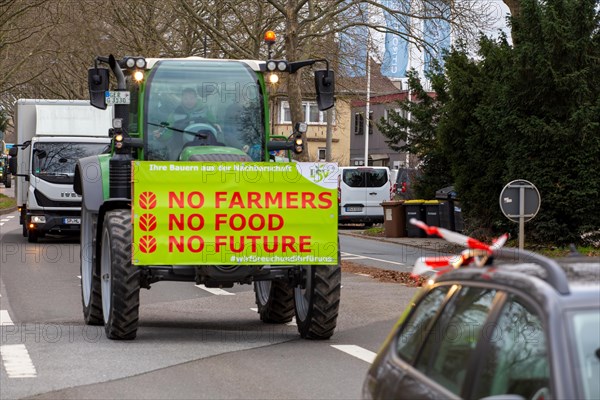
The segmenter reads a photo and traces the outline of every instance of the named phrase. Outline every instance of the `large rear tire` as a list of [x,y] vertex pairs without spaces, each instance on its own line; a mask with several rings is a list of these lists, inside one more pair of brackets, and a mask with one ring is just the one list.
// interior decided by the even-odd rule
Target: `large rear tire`
[[106,334],[109,339],[131,340],[136,337],[138,324],[139,310],[140,270],[131,264],[132,236],[131,211],[121,209],[106,212],[104,220],[102,233],[100,258],[101,272],[101,289],[103,316]]
[[88,211],[83,202],[81,213],[82,218],[81,222],[80,243],[80,266],[83,314],[85,323],[89,325],[103,325],[104,321],[103,318],[101,288],[99,271],[97,267],[96,250],[96,226],[97,216]]
[[254,287],[256,302],[261,321],[268,323],[286,323],[291,321],[294,315],[294,290],[288,286],[285,282],[279,281],[258,281],[254,283]]
[[294,293],[296,320],[299,332],[302,338],[318,340],[329,339],[333,334],[336,327],[340,301],[341,289],[341,268],[338,260],[338,264],[334,266],[324,265],[302,267],[305,275],[305,283],[304,287],[298,287],[294,288]]

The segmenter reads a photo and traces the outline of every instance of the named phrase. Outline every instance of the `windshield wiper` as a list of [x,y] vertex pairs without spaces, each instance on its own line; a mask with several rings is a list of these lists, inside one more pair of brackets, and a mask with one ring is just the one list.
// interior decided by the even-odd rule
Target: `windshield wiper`
[[152,123],[148,122],[148,126],[149,125],[155,126],[160,128],[164,128],[177,132],[191,134],[199,136],[203,138],[204,138],[208,137],[206,133],[202,132],[194,132],[183,129],[176,128],[174,127],[170,127],[168,123],[164,122],[160,123],[161,124]]
[[38,172],[37,175],[54,176],[69,177],[73,176],[73,175],[66,173],[47,172]]

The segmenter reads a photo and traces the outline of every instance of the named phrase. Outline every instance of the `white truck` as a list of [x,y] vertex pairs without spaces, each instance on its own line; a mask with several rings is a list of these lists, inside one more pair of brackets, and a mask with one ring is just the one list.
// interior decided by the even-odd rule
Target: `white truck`
[[[23,234],[31,243],[48,234],[62,234],[79,233],[80,227],[81,197],[74,192],[73,187],[75,165],[79,158],[100,154],[109,150],[110,143],[109,130],[112,125],[113,112],[111,106],[106,110],[100,110],[90,106],[89,101],[71,100],[19,99],[15,107],[14,121],[18,144],[11,149],[11,171],[16,172],[15,187],[17,203],[20,213],[20,222],[23,226]],[[90,179],[94,179],[93,174],[101,171],[89,171]]]

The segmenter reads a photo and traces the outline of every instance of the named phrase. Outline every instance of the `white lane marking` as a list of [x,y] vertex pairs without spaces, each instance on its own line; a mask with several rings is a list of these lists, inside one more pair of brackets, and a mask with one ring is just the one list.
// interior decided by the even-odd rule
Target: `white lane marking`
[[81,279],[81,276],[79,275],[75,276],[79,279]]
[[231,293],[219,288],[208,288],[204,285],[194,285],[199,288],[215,295],[236,295],[233,293]]
[[258,312],[258,308],[250,308],[251,311]]
[[354,273],[357,275],[367,277],[371,277],[371,275],[362,273]]
[[15,217],[14,215],[10,215],[6,216],[6,218],[11,219]]
[[331,347],[346,353],[362,360],[366,362],[371,364],[375,359],[376,353],[370,351],[359,346],[353,345],[331,345]]
[[365,256],[363,256],[355,254],[345,253],[347,255],[353,256],[362,257],[366,259],[382,262],[388,263],[391,264],[405,266],[406,264],[398,262],[391,261],[387,260],[381,259]]
[[4,219],[0,219],[1,222],[7,222],[10,220],[6,218],[2,218]]
[[8,311],[4,310],[0,310],[0,326],[13,326],[14,324],[9,315]]
[[355,260],[364,259],[367,257],[361,256],[342,256],[341,259],[344,260]]
[[3,226],[4,224],[5,223],[0,223],[0,226]]
[[16,344],[12,345],[4,345],[0,346],[0,354],[2,357],[3,364],[9,378],[33,378],[37,376],[37,372],[35,367],[24,344]]

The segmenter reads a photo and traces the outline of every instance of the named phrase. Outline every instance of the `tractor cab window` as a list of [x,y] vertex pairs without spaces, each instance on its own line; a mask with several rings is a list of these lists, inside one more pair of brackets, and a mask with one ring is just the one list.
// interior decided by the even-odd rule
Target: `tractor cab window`
[[134,80],[132,76],[127,76],[126,79],[127,89],[130,94],[129,117],[128,134],[134,134],[139,132],[138,125],[138,109],[139,83]]
[[262,110],[262,97],[255,73],[243,63],[227,61],[187,60],[165,60],[159,62],[148,80],[145,107],[145,138],[146,160],[181,160],[182,150],[188,146],[197,146],[199,152],[212,150],[202,146],[220,146],[236,149],[249,155],[255,162],[263,159],[264,118]]

